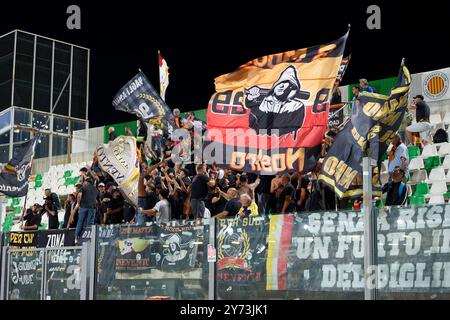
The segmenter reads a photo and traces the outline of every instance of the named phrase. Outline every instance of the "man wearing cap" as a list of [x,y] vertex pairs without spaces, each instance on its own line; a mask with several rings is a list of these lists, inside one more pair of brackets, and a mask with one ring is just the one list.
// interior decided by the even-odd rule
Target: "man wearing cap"
[[421,139],[424,146],[432,142],[430,134],[431,126],[429,118],[430,118],[430,109],[426,102],[424,101],[424,97],[421,95],[416,95],[414,98],[413,103],[409,106],[409,110],[416,110],[416,122],[406,128],[405,131],[410,145],[414,145],[415,139],[414,134],[419,134]]
[[[106,211],[108,207],[108,202],[112,199],[112,195],[106,191],[106,187],[104,183],[102,182],[98,184],[97,206],[97,210],[95,219],[95,223],[100,225],[103,221],[104,214]],[[109,184],[110,188],[112,184]]]
[[190,178],[189,177],[189,172],[186,168],[182,168],[179,174],[179,175],[185,186],[187,187],[192,183]]
[[362,92],[375,93],[375,89],[372,87],[368,85],[368,80],[364,78],[363,78],[359,80],[361,89]]
[[31,207],[32,208],[27,210],[27,213],[23,219],[25,220],[25,225],[21,225],[20,228],[22,230],[37,230],[41,223],[41,215],[40,210],[41,212],[41,207],[40,205],[36,203]]
[[[78,240],[80,238],[85,221],[87,221],[87,226],[90,226],[94,224],[95,219],[97,202],[96,202],[98,191],[93,185],[93,180],[90,178],[86,178],[80,191],[77,198],[79,206],[78,216],[78,220],[76,228],[76,235]],[[74,220],[72,216],[70,220]]]

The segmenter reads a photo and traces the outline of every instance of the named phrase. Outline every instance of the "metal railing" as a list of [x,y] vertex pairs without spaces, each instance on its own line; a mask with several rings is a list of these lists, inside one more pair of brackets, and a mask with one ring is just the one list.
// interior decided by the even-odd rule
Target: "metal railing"
[[[75,249],[84,251],[81,269],[87,271],[80,282],[79,299],[204,299],[450,299],[450,205],[431,206],[372,209],[375,228],[365,231],[371,233],[376,250],[364,244],[365,213],[352,211],[317,212],[230,219],[212,219],[164,224],[97,226],[85,238],[83,249],[68,247],[37,249],[18,249],[2,246],[2,258],[1,291],[3,299],[18,298],[11,290],[14,256],[24,252],[42,252],[45,256],[42,268],[43,282],[39,298],[43,299],[74,298],[75,295],[64,294],[64,290],[71,290],[67,282],[53,288],[48,282],[50,270],[59,264],[50,265],[52,252]],[[10,244],[11,233],[3,236],[5,245]],[[364,266],[368,255],[372,257],[371,266]],[[364,294],[371,290],[370,297]]]

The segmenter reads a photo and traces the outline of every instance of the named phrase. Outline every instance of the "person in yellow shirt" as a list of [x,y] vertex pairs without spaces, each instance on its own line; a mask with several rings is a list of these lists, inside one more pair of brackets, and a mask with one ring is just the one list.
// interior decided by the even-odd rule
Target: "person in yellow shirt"
[[248,194],[245,193],[240,196],[240,201],[242,205],[238,213],[238,216],[244,218],[244,217],[253,216],[258,216],[258,207],[257,205]]

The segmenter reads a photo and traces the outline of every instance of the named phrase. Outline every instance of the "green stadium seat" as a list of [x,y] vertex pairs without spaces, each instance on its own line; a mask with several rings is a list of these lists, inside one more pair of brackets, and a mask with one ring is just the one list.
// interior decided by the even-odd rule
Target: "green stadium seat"
[[420,150],[418,146],[409,146],[408,149],[409,160],[411,160],[419,156],[420,154]]
[[72,183],[70,184],[75,185],[78,183],[79,179],[79,177],[77,176],[75,177],[73,177],[72,182]]
[[382,157],[381,161],[384,161],[389,159],[388,153],[386,152],[385,152]]
[[62,177],[66,178],[70,178],[72,175],[72,170],[68,170],[64,172],[64,176]]
[[381,199],[377,199],[376,202],[375,206],[378,208],[382,208],[383,204],[382,200]]
[[427,183],[420,183],[416,185],[415,190],[413,196],[423,196],[429,193],[429,187]]
[[35,179],[35,181],[42,181],[42,179],[43,175],[41,174],[36,174]]
[[22,211],[22,207],[18,206],[14,207],[13,213],[16,214],[20,214]]
[[36,181],[35,184],[35,189],[41,188],[42,186],[42,181]]
[[12,201],[12,205],[15,206],[20,204],[20,198],[13,198]]
[[425,165],[425,169],[426,169],[428,173],[433,169],[441,166],[441,161],[440,156],[430,156],[426,161]]
[[425,202],[425,197],[423,196],[412,196],[410,199],[410,205],[415,206],[427,204]]

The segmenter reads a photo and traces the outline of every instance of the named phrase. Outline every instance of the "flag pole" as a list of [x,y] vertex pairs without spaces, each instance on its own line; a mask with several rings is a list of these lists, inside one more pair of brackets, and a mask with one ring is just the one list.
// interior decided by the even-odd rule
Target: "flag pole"
[[[377,252],[376,225],[377,227],[376,218],[376,212],[372,212],[373,203],[372,202],[372,168],[376,165],[375,160],[367,156],[362,159],[363,185],[363,203],[364,225],[364,270],[365,290],[364,292],[365,300],[376,300],[376,288],[378,284],[378,278],[376,265],[377,263]],[[374,279],[374,281],[368,280],[370,279]]]

